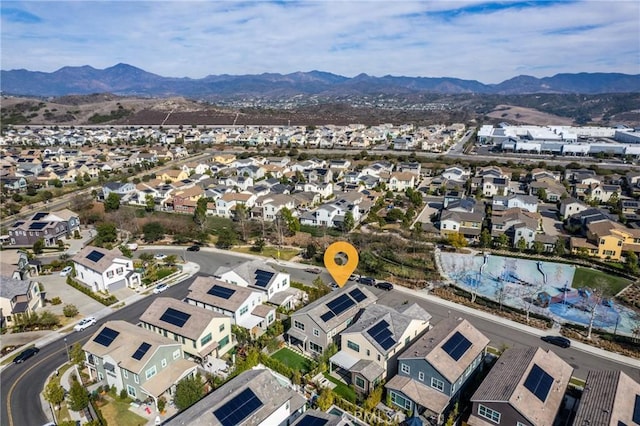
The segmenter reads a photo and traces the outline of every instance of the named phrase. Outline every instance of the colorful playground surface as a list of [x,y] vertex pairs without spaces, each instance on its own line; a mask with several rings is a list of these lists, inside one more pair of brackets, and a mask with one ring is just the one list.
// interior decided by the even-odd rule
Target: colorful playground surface
[[640,325],[640,314],[624,306],[615,303],[613,299],[595,297],[590,288],[574,287],[575,266],[559,263],[514,258],[490,255],[449,253],[442,252],[441,263],[444,273],[459,287],[465,290],[496,301],[501,301],[505,305],[530,311],[546,316],[560,323],[570,322],[588,326],[595,306],[594,327],[617,333],[631,335],[634,329]]

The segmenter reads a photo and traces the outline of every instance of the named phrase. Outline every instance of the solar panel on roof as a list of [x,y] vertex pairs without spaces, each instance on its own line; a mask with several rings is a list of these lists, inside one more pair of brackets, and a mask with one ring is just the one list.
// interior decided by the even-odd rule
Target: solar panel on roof
[[535,363],[524,383],[525,388],[532,392],[540,401],[544,402],[546,399],[553,383],[553,378]]
[[464,336],[460,332],[456,331],[456,332],[442,347],[443,350],[455,360],[458,361],[462,356],[469,348],[471,346],[471,342]]
[[26,222],[22,221],[20,221],[16,222],[13,226],[14,227],[18,227],[24,224]]
[[640,425],[640,395],[637,394],[635,398],[635,403],[633,412],[632,421],[637,424]]
[[176,326],[181,328],[187,321],[191,315],[175,309],[171,308],[167,308],[164,314],[160,318],[160,320]]
[[47,216],[47,213],[41,212],[37,212],[32,218],[32,220],[38,220],[42,219],[42,218]]
[[395,345],[396,341],[393,337],[393,334],[389,328],[389,324],[385,320],[381,320],[367,331],[367,332],[384,350],[388,350],[390,348]]
[[342,295],[331,301],[326,304],[329,309],[334,312],[335,315],[339,315],[346,310],[355,304],[353,300],[346,294],[342,294]]
[[356,288],[352,290],[349,293],[354,300],[356,300],[356,302],[360,302],[366,299],[366,296],[360,289]]
[[262,270],[256,270],[255,275],[255,285],[259,286],[260,287],[266,287],[272,278],[275,274],[272,272],[270,272]]
[[87,253],[86,258],[94,262],[97,262],[104,257],[104,254],[98,251],[94,250],[93,250],[88,254]]
[[95,342],[103,346],[108,347],[119,334],[119,332],[114,330],[107,327],[104,327],[100,333],[92,340]]
[[47,223],[45,222],[34,222],[30,224],[29,229],[38,230],[42,229],[47,226]]
[[325,322],[329,321],[331,318],[335,317],[335,314],[331,311],[329,311],[321,315],[321,319]]
[[328,421],[327,419],[321,418],[308,414],[301,418],[301,419],[297,424],[297,426],[321,426],[325,425]]
[[257,397],[251,389],[247,388],[235,397],[213,412],[214,415],[223,426],[234,426],[239,424],[256,410],[263,405],[262,401]]
[[224,287],[217,285],[215,285],[211,287],[211,288],[207,293],[214,296],[226,299],[229,299],[235,292],[235,290]]
[[151,345],[145,342],[143,342],[132,356],[133,358],[137,360],[141,360],[142,358],[151,347]]

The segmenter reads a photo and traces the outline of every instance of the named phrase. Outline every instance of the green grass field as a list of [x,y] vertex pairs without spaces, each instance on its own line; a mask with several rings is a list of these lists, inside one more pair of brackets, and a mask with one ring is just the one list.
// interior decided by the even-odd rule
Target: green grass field
[[302,356],[287,348],[283,348],[272,355],[273,358],[283,363],[294,370],[299,371],[304,374],[310,371],[313,367],[313,362],[310,360]]
[[284,260],[290,260],[301,252],[297,249],[284,248],[279,251],[279,258],[278,255],[278,249],[275,247],[265,247],[262,252],[258,253],[259,252],[252,251],[250,247],[233,247],[231,251],[256,255],[272,258]]
[[574,277],[572,285],[573,288],[587,287],[593,288],[598,286],[600,282],[604,282],[608,285],[611,295],[615,295],[631,283],[630,281],[624,278],[601,271],[587,268],[577,267]]

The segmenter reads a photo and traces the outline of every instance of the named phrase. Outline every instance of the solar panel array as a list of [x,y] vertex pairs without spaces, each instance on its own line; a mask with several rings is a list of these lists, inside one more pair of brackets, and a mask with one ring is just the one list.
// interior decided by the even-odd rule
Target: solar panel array
[[633,422],[639,425],[640,425],[640,395],[637,394],[635,398],[635,402],[633,414],[632,419]]
[[257,269],[255,273],[255,285],[259,286],[260,287],[266,287],[272,278],[275,274],[272,272]]
[[175,309],[171,308],[167,308],[164,314],[160,318],[160,320],[176,326],[181,328],[187,321],[191,315]]
[[325,322],[329,321],[331,318],[335,317],[335,314],[331,311],[329,311],[321,315],[321,319]]
[[326,304],[326,305],[335,315],[339,315],[351,307],[355,304],[354,300],[347,294],[342,294],[336,298]]
[[16,222],[13,226],[14,227],[18,227],[24,224],[26,222],[22,221],[20,221]]
[[211,288],[207,293],[211,295],[225,299],[229,299],[235,292],[236,290],[224,287],[217,285],[215,285],[211,287]]
[[114,330],[107,327],[104,327],[98,335],[92,340],[95,342],[103,346],[108,347],[113,341],[120,333]]
[[257,397],[251,389],[247,388],[235,397],[213,412],[214,415],[223,426],[234,426],[239,424],[256,410],[263,405],[262,401]]
[[366,299],[366,295],[358,288],[355,288],[349,292],[349,294],[356,302],[360,302]]
[[47,216],[48,214],[49,213],[41,212],[37,212],[32,218],[33,221],[39,220]]
[[553,378],[535,363],[534,365],[525,381],[524,386],[536,396],[540,401],[544,402],[546,399],[553,383]]
[[456,331],[456,333],[441,347],[445,352],[455,360],[458,361],[462,356],[471,346],[471,342],[464,336],[460,332]]
[[329,421],[326,419],[307,414],[303,417],[301,419],[297,424],[297,426],[321,426],[325,425]]
[[104,257],[104,254],[98,251],[94,250],[93,250],[88,254],[87,253],[86,258],[94,262],[97,262]]
[[393,337],[393,334],[389,328],[389,324],[384,320],[380,320],[377,324],[370,328],[367,332],[384,350],[388,350],[390,348],[395,345],[396,341]]
[[151,347],[151,344],[144,342],[143,342],[132,356],[133,358],[140,361]]
[[39,230],[42,229],[47,226],[48,223],[46,222],[34,222],[29,225],[29,229],[35,230]]

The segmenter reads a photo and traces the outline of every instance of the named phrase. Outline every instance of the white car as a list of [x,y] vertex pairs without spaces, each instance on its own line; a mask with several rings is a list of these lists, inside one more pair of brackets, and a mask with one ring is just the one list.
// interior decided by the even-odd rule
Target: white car
[[60,271],[60,276],[64,276],[63,277],[67,276],[71,273],[73,269],[72,266],[67,266]]
[[80,322],[74,326],[74,330],[79,332],[84,330],[87,328],[96,324],[96,319],[93,317],[88,317],[83,319]]
[[160,284],[154,288],[153,293],[155,294],[159,294],[167,290],[168,288],[167,284]]
[[166,258],[167,256],[164,254],[159,253],[154,255],[154,259],[158,260],[162,260]]

